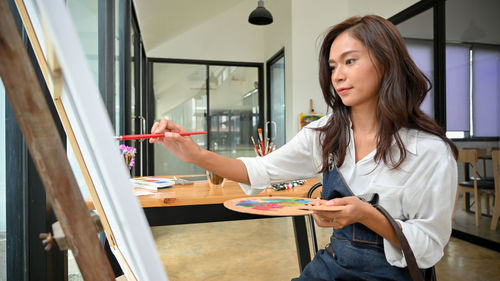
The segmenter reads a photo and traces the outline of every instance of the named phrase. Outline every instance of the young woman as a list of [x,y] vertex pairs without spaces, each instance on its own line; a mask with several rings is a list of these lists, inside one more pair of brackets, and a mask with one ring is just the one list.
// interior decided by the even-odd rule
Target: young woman
[[[181,159],[239,182],[247,194],[256,194],[271,183],[323,173],[323,198],[330,201],[316,204],[341,205],[346,207],[340,212],[315,212],[313,218],[320,227],[332,227],[334,231],[328,249],[319,251],[297,280],[411,280],[395,231],[385,217],[376,209],[356,196],[371,193],[379,193],[380,203],[396,220],[406,237],[415,255],[419,268],[423,269],[432,267],[440,260],[451,233],[451,218],[457,185],[456,148],[435,122],[420,110],[420,106],[430,88],[428,80],[410,58],[401,36],[390,22],[378,16],[369,15],[364,17],[353,17],[331,28],[326,35],[320,50],[319,63],[320,82],[324,97],[332,113],[304,128],[286,145],[265,157],[229,159],[198,147],[189,137],[181,137],[176,133],[184,131],[182,127],[166,120],[153,124],[152,133],[166,132],[164,138],[149,141],[163,144]],[[336,184],[342,175],[348,187]]]

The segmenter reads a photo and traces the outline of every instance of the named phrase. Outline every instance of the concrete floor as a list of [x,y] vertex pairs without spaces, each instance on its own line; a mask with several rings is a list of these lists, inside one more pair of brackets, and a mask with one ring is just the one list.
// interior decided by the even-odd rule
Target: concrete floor
[[[482,205],[482,215],[479,221],[479,227],[475,227],[475,214],[472,212],[467,212],[461,209],[461,204],[462,197],[459,198],[459,208],[457,208],[455,219],[453,223],[453,229],[461,231],[469,234],[500,243],[500,221],[495,231],[490,229],[492,219],[491,214],[493,206],[491,206],[490,214],[487,214],[486,205],[483,198]],[[471,196],[471,202],[475,202],[473,196]],[[475,210],[475,206],[471,205],[471,210]]]
[[[171,281],[182,280],[216,280],[220,281],[227,280],[288,280],[299,275],[299,271],[295,246],[292,223],[290,218],[272,218],[253,220],[156,227],[152,229],[163,264]],[[437,276],[439,281],[476,280],[500,280],[500,253],[490,250],[453,238],[445,249],[445,257],[437,264]],[[319,244],[324,245],[328,242],[331,229],[317,229]]]

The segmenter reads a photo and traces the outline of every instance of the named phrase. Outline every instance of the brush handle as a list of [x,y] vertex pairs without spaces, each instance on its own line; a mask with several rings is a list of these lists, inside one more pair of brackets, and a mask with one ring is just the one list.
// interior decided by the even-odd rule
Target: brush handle
[[[158,134],[145,134],[133,135],[129,135],[117,136],[113,138],[116,140],[134,140],[141,139],[156,138],[160,138],[164,137],[164,133],[160,133]],[[207,134],[207,132],[181,132],[183,133],[178,133],[179,135],[184,136],[194,135]]]

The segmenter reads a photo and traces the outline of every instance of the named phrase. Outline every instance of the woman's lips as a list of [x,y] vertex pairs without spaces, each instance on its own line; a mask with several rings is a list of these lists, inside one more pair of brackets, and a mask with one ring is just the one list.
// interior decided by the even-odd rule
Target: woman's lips
[[352,87],[350,88],[338,88],[337,90],[338,94],[344,94],[351,89],[352,89]]

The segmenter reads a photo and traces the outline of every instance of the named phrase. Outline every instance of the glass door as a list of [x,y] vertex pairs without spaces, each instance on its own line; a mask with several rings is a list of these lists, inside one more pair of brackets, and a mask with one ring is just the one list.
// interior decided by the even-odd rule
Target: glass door
[[[188,131],[207,131],[208,135],[196,135],[192,137],[199,146],[229,157],[254,156],[250,136],[257,136],[257,128],[262,128],[262,90],[259,82],[262,75],[262,69],[260,64],[243,65],[187,62],[171,62],[167,60],[155,59],[152,66],[153,76],[152,86],[154,98],[155,120],[160,120],[165,118],[181,125]],[[206,172],[195,165],[184,163],[166,149],[155,146],[154,159],[154,175],[202,174]]]
[[256,156],[251,143],[251,136],[256,136],[260,121],[259,89],[258,68],[254,67],[236,66],[209,66],[209,93],[208,97],[209,103],[209,148],[210,150],[232,158],[244,156]]
[[273,144],[275,144],[279,147],[285,144],[286,140],[285,129],[286,126],[285,121],[285,63],[284,50],[281,50],[267,62],[268,88],[268,121],[266,124],[266,129]]
[[[188,131],[207,131],[207,126],[206,118],[207,112],[207,97],[206,78],[207,66],[203,65],[195,64],[161,63],[153,63],[153,87],[155,115],[155,120],[160,120],[165,118],[183,126]],[[178,158],[166,149],[158,146],[154,150],[154,175],[161,175],[188,174],[200,174],[205,172],[203,170],[194,165],[185,163]],[[196,135],[192,137],[197,144],[202,147],[207,147],[207,135]]]

